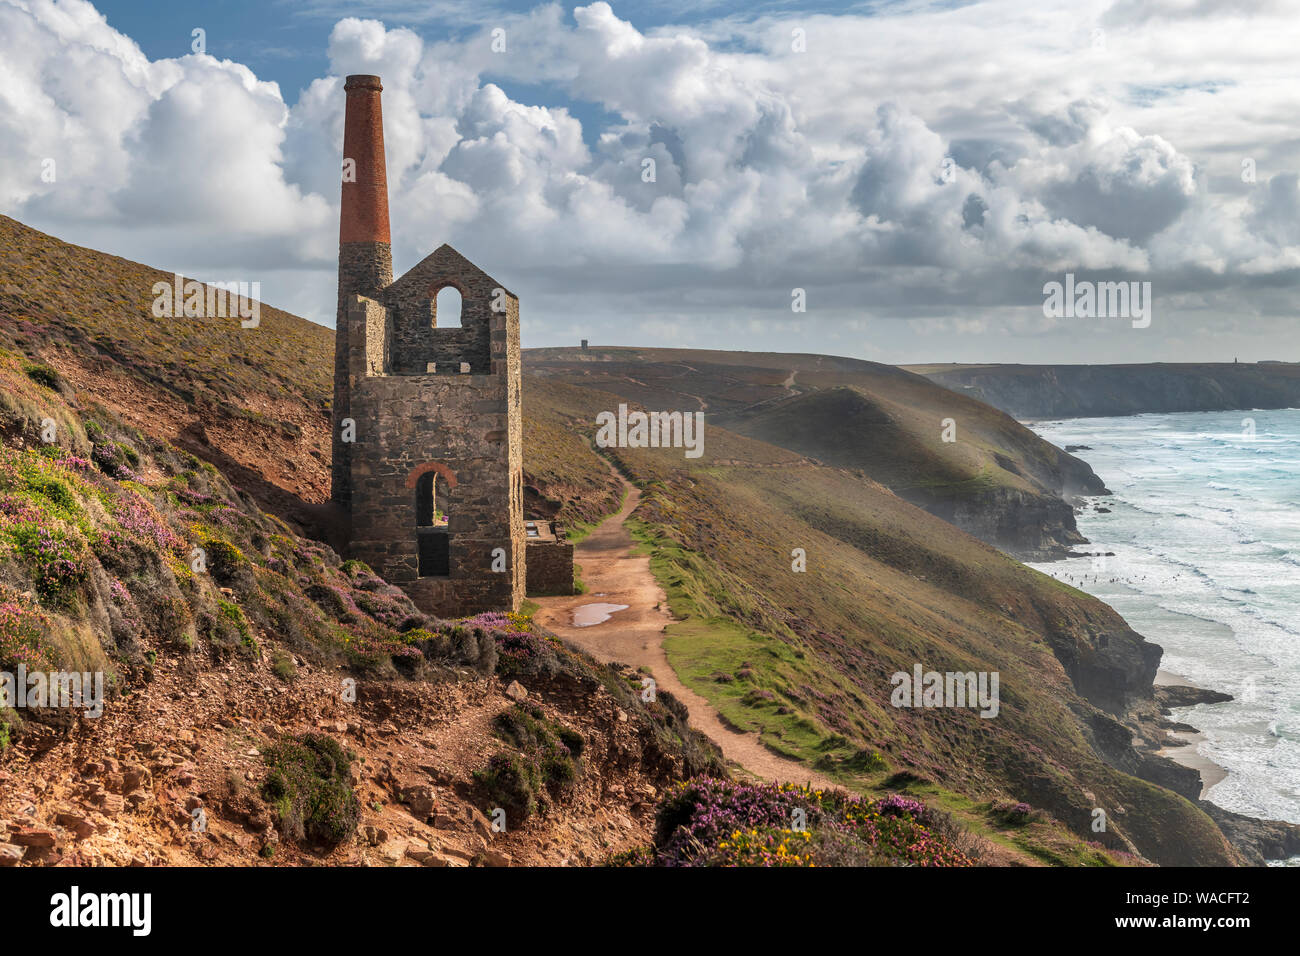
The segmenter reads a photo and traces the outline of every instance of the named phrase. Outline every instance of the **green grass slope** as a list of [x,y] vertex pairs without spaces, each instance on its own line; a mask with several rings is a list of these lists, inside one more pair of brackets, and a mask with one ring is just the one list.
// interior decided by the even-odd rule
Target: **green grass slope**
[[189,404],[216,404],[245,410],[254,396],[294,400],[311,405],[327,404],[332,390],[333,334],[304,319],[263,304],[258,328],[242,328],[238,319],[153,316],[154,283],[173,283],[173,274],[100,252],[66,243],[0,215],[0,331],[27,353],[49,348],[68,348],[85,359],[120,365],[133,376],[177,395]]

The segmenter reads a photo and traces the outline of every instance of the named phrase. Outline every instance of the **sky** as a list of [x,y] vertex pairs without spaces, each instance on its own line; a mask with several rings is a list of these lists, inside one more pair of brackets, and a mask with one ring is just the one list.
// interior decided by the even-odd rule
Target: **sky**
[[[446,0],[168,2],[0,0],[0,212],[60,238],[207,281],[260,281],[264,302],[333,325],[345,75],[381,75],[396,274],[448,241],[520,297],[523,345],[630,345],[832,353],[886,362],[1079,362],[1300,360],[1300,127],[1298,123],[1300,4],[1294,0],[1118,0],[818,3],[718,0],[569,5]],[[1044,307],[1047,286],[1127,282],[1149,295],[1149,320]]]

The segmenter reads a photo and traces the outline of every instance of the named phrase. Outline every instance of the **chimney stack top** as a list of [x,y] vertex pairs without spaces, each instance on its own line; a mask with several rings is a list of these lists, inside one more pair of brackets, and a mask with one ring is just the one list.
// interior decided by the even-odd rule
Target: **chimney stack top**
[[382,87],[380,77],[373,75],[350,75],[346,77],[344,91],[350,91],[356,89],[363,89],[372,90],[376,92],[382,92]]

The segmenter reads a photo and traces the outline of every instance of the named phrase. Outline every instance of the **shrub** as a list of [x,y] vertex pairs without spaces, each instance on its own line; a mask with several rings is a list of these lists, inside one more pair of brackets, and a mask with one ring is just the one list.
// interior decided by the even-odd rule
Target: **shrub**
[[112,510],[120,528],[136,540],[157,551],[181,554],[184,550],[184,542],[171,528],[151,503],[138,493],[129,490],[115,501]]
[[1009,827],[1022,826],[1030,822],[1041,819],[1042,814],[1036,812],[1029,804],[1022,802],[995,802],[991,808],[991,815],[998,823]]
[[290,681],[296,674],[297,670],[293,657],[284,651],[278,650],[273,653],[271,665],[272,672],[283,681]]
[[348,593],[337,587],[319,583],[308,586],[305,593],[330,619],[344,623],[356,620],[360,612]]
[[14,671],[19,664],[25,664],[29,670],[51,669],[56,663],[53,650],[44,640],[53,626],[50,618],[37,608],[25,603],[13,592],[6,588],[0,591],[0,669]]
[[217,537],[205,537],[202,546],[206,554],[207,567],[213,578],[221,585],[230,587],[242,594],[252,589],[256,583],[247,558],[239,548],[227,540]]
[[333,847],[354,834],[360,817],[360,804],[350,784],[349,769],[354,755],[329,736],[308,733],[297,737],[286,737],[263,754],[270,772],[262,785],[262,796],[275,810],[282,834],[287,839],[316,846]]
[[[538,755],[544,762],[567,763],[571,765],[579,758],[585,746],[585,740],[581,734],[547,719],[539,706],[521,703],[497,715],[494,721],[494,730],[498,737],[512,744],[522,751]],[[562,770],[562,774],[566,780],[571,780],[576,775],[570,770]]]
[[586,743],[581,734],[547,719],[540,707],[522,702],[498,714],[493,725],[495,735],[517,749],[518,755],[496,755],[489,762],[488,769],[476,773],[475,777],[490,799],[511,810],[522,820],[549,806],[548,798],[558,801],[564,799],[580,772],[580,757]]
[[77,498],[66,482],[58,478],[42,476],[38,478],[29,479],[29,487],[33,491],[47,499],[54,507],[65,515],[70,516],[76,513],[80,510]]
[[413,617],[409,605],[409,601],[404,594],[399,594],[385,593],[374,592],[358,589],[351,594],[356,607],[376,621],[390,628],[399,629]]
[[[823,791],[804,786],[768,784],[754,785],[703,777],[676,785],[662,801],[656,820],[654,862],[666,866],[841,866],[886,865],[969,866],[974,862],[959,845],[951,818],[936,814],[919,801],[893,794],[875,801],[838,791]],[[626,866],[628,858],[614,861]]]
[[127,444],[118,441],[115,446],[119,455],[123,458],[133,467],[138,467],[140,463],[140,458],[138,453],[134,448]]
[[580,733],[569,728],[560,726],[556,731],[560,741],[568,750],[574,758],[580,758],[585,748],[585,740]]
[[507,629],[493,631],[497,653],[496,673],[504,680],[544,676],[553,676],[560,671],[561,667],[556,650],[547,639],[531,632],[510,628],[507,621]]
[[22,733],[23,727],[22,718],[16,710],[0,706],[0,756],[2,756]]
[[275,634],[294,651],[300,653],[319,653],[319,646],[328,641],[329,631],[317,606],[306,600],[299,594],[290,590],[286,584],[283,589],[274,588],[260,592],[264,605],[263,613],[270,623],[263,625],[265,630]]
[[128,464],[122,445],[111,442],[96,442],[93,447],[91,457],[95,464],[107,475],[111,478],[122,481],[134,480],[138,477]]
[[79,539],[58,527],[36,522],[20,522],[6,527],[5,532],[15,553],[29,569],[38,592],[46,599],[61,600],[88,578],[89,572],[85,548]]
[[512,818],[522,822],[547,806],[545,799],[538,795],[542,788],[540,771],[534,762],[518,755],[499,753],[491,757],[486,768],[474,773],[474,779],[491,805],[505,808]]
[[448,665],[465,664],[484,674],[499,673],[498,645],[493,636],[479,628],[469,628],[460,623],[449,626],[443,625],[432,631],[426,627],[417,627],[401,635],[402,642],[419,651],[427,661]]
[[242,609],[232,602],[218,599],[217,605],[220,616],[233,628],[238,637],[240,647],[258,653],[258,645],[253,635],[248,621]]
[[138,608],[130,593],[120,580],[114,579],[110,583],[108,609],[110,628],[110,636],[118,649],[124,649],[132,646],[139,637],[142,630],[142,619]]
[[[820,769],[827,771],[847,771],[860,774],[876,773],[888,769],[889,763],[879,752],[861,748],[855,750],[853,754],[845,757],[839,757],[830,753],[826,753],[819,757],[815,764]],[[823,743],[824,748],[828,745]]]
[[59,373],[49,365],[38,363],[32,363],[24,365],[24,371],[31,380],[42,386],[55,391],[60,390],[63,381]]

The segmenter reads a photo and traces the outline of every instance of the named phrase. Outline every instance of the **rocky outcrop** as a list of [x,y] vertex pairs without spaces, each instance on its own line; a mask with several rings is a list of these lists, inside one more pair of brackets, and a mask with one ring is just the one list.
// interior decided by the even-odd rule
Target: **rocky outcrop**
[[1159,645],[1149,642],[1115,616],[1115,620],[1069,620],[1050,623],[1047,629],[1047,642],[1070,679],[1077,693],[1095,706],[1117,717],[1126,715],[1138,703],[1150,700],[1153,682],[1163,651]]
[[[1060,450],[999,411],[974,401],[954,402],[949,394],[910,374],[898,380],[868,368],[861,384],[837,386],[771,402],[761,402],[721,418],[724,427],[832,465],[857,469],[903,498],[969,533],[1024,560],[1049,560],[1067,555],[1073,545],[1087,541],[1077,531],[1073,510],[1063,495],[1106,494],[1108,490],[1087,463]],[[952,423],[953,431],[945,438],[917,420],[917,414]]]
[[1066,556],[1074,545],[1088,542],[1077,530],[1073,509],[1064,499],[1047,494],[1038,494],[1002,486],[961,498],[944,499],[913,491],[903,492],[900,496],[985,542],[992,544],[1025,561],[1052,560]]
[[1222,703],[1233,700],[1232,695],[1214,690],[1188,685],[1162,685],[1154,690],[1154,698],[1164,714],[1168,715],[1171,709],[1206,704]]
[[1152,752],[1136,749],[1132,743],[1134,734],[1131,728],[1118,720],[1094,713],[1089,721],[1094,749],[1107,763],[1119,770],[1166,788],[1192,801],[1198,800],[1202,787],[1202,781],[1198,771]]
[[[438,680],[359,679],[354,700],[340,689],[339,670],[302,659],[291,683],[276,677],[264,659],[215,669],[164,651],[157,659],[146,691],[108,703],[103,716],[54,731],[54,745],[37,753],[26,736],[0,754],[0,866],[282,865],[447,866],[590,865],[649,841],[658,796],[679,779],[701,773],[726,775],[715,748],[686,724],[684,708],[666,694],[651,708],[633,687],[631,668],[605,667],[567,649],[552,663],[559,670],[530,677],[529,707],[582,741],[577,777],[545,813],[502,830],[489,822],[476,775],[491,751],[515,752],[517,743],[482,731],[518,697],[519,682],[464,673]],[[355,831],[332,847],[311,846],[286,833],[279,808],[266,798],[267,755],[290,735],[325,734],[353,756],[345,772],[362,814]]]
[[1280,860],[1300,855],[1300,825],[1281,821],[1262,820],[1237,814],[1202,800],[1197,805],[1219,826],[1235,849],[1239,851],[1248,863],[1259,866],[1265,865],[1270,860]]

